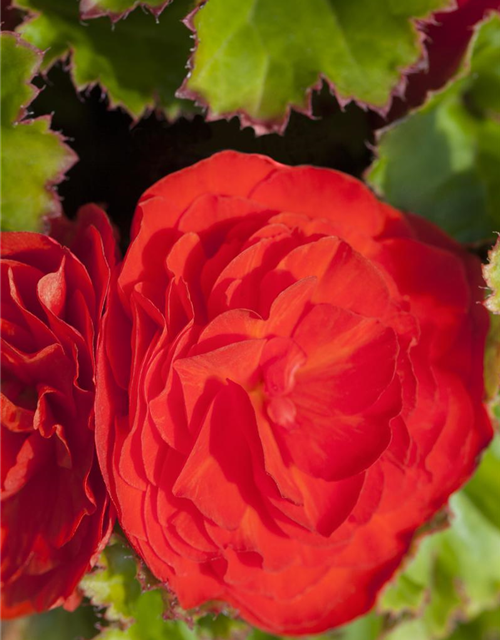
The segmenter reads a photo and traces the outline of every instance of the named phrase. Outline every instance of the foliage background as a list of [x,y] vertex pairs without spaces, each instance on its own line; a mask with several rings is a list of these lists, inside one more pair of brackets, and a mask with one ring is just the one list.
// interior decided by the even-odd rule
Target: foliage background
[[[184,25],[181,21],[201,2],[151,0],[148,9],[131,0],[20,0],[16,6],[2,0],[2,227],[8,229],[47,231],[47,217],[63,213],[71,219],[85,202],[102,203],[119,231],[122,250],[126,249],[135,203],[142,192],[157,179],[226,148],[261,153],[287,164],[311,164],[338,169],[366,180],[382,198],[399,207],[429,217],[486,261],[500,223],[500,3],[496,0],[460,0],[458,11],[453,0],[262,0],[208,0]],[[363,640],[499,639],[500,630],[500,442],[496,439],[471,482],[452,498],[450,511],[431,523],[395,582],[385,591],[374,612],[321,638]],[[4,640],[68,640],[97,637],[103,640],[194,640],[198,638],[271,639],[223,611],[217,618],[204,612],[181,612],[135,558],[118,530],[96,570],[82,581],[83,603],[74,613],[58,610],[5,625]],[[493,321],[486,361],[486,372],[492,412],[498,412],[499,322]],[[486,273],[493,292],[488,308],[499,313],[500,256],[493,252]]]

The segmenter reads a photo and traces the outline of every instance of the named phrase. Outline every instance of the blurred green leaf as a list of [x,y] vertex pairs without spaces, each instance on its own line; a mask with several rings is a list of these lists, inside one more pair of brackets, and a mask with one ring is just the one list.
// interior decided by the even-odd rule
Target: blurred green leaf
[[43,217],[59,214],[61,207],[54,186],[62,180],[65,172],[76,162],[76,156],[63,142],[61,136],[50,130],[50,116],[30,120],[26,116],[26,109],[37,94],[37,89],[29,83],[38,70],[43,56],[42,52],[31,47],[13,33],[4,32],[0,35],[1,57],[1,177],[2,230],[42,230]]
[[345,626],[331,632],[328,636],[331,640],[379,640],[385,631],[385,621],[383,617],[372,612],[364,616]]
[[449,5],[448,0],[385,0],[307,0],[210,0],[195,13],[193,25],[198,40],[191,72],[185,87],[186,95],[195,96],[208,105],[211,115],[217,117],[240,113],[243,120],[263,129],[282,128],[290,106],[299,109],[308,108],[308,92],[323,77],[329,82],[340,101],[353,100],[381,109],[388,105],[392,94],[401,81],[403,70],[416,63],[422,53],[420,39],[413,19],[426,17],[432,12]]
[[72,612],[67,611],[62,608],[57,608],[44,613],[2,623],[2,640],[88,640],[95,637],[98,632],[98,620],[91,606],[85,603]]
[[480,26],[472,43],[461,77],[446,89],[432,97],[424,107],[382,132],[377,147],[378,157],[367,174],[368,181],[378,193],[394,206],[425,216],[464,243],[491,237],[493,231],[500,230],[500,105],[500,16],[494,15]]
[[143,592],[134,604],[134,621],[130,626],[123,628],[113,625],[103,630],[99,636],[99,640],[197,640],[198,636],[186,623],[180,620],[165,620],[163,616],[165,605],[159,590]]
[[[470,622],[464,623],[459,623],[455,630],[451,634],[446,636],[446,640],[500,640],[500,608],[492,611],[486,611]],[[431,640],[424,622],[417,619],[409,622],[398,627],[395,631],[384,637],[384,640]],[[360,637],[355,640],[364,640],[364,638]]]
[[108,92],[111,105],[123,107],[138,119],[146,111],[157,107],[163,109],[169,118],[175,118],[183,111],[193,111],[192,103],[176,99],[174,95],[186,73],[185,67],[192,42],[188,30],[181,21],[193,6],[192,0],[177,0],[164,10],[158,20],[140,8],[134,11],[126,18],[113,25],[107,18],[94,19],[84,23],[80,18],[78,3],[65,0],[18,0],[18,5],[34,14],[34,18],[17,28],[29,42],[42,49],[48,49],[43,65],[44,70],[59,59],[70,56],[72,76],[78,91],[98,83]]
[[448,640],[500,640],[500,608],[494,610],[485,612],[469,623],[460,625],[458,627]]

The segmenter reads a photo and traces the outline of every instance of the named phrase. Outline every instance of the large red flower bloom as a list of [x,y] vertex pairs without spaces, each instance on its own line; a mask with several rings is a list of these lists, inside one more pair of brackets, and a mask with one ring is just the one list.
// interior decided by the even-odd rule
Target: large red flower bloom
[[109,501],[95,454],[93,403],[95,394],[94,361],[95,341],[115,255],[115,245],[111,228],[105,216],[96,206],[82,209],[72,251],[47,236],[34,233],[3,233],[1,240],[1,298],[2,372],[1,453],[2,545],[1,549],[2,617],[9,618],[47,609],[64,603],[72,594],[78,582],[104,546],[112,525]]
[[492,434],[483,405],[482,359],[488,318],[480,303],[480,268],[477,261],[423,220],[408,217],[381,203],[359,181],[331,170],[282,166],[264,157],[225,152],[160,181],[143,195],[136,213],[132,242],[111,292],[98,354],[97,441],[101,465],[124,531],[154,573],[173,589],[187,609],[209,600],[223,600],[238,608],[245,619],[273,632],[292,634],[319,632],[367,611],[407,550],[416,528],[430,518],[473,471],[477,456]]

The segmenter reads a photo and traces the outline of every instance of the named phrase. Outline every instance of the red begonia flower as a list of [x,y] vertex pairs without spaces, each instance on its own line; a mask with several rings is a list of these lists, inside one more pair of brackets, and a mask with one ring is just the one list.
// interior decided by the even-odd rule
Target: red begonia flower
[[1,240],[1,308],[2,366],[1,459],[2,538],[1,555],[1,612],[4,619],[44,610],[73,600],[72,595],[81,577],[95,560],[106,542],[114,519],[95,453],[94,426],[95,372],[95,344],[116,251],[112,230],[103,212],[91,205],[81,210],[71,250],[50,237],[36,233],[3,233]]
[[97,443],[101,466],[124,531],[155,575],[170,586],[186,609],[214,599],[232,604],[246,620],[272,632],[291,634],[315,633],[339,625],[368,610],[406,552],[416,529],[434,515],[473,471],[478,454],[491,437],[491,427],[483,405],[483,353],[488,320],[480,299],[480,263],[426,221],[405,215],[379,202],[361,182],[335,171],[308,167],[286,167],[264,157],[224,152],[159,181],[142,196],[136,212],[130,248],[113,283],[98,350]]

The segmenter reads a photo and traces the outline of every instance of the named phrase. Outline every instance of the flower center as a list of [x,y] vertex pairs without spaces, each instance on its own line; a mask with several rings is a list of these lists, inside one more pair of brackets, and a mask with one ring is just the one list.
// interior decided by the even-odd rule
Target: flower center
[[263,373],[266,410],[270,419],[275,423],[289,430],[295,428],[296,408],[290,395],[295,385],[295,377],[298,370],[306,362],[307,358],[303,350],[290,338],[272,338],[267,344],[264,350],[261,363]]

